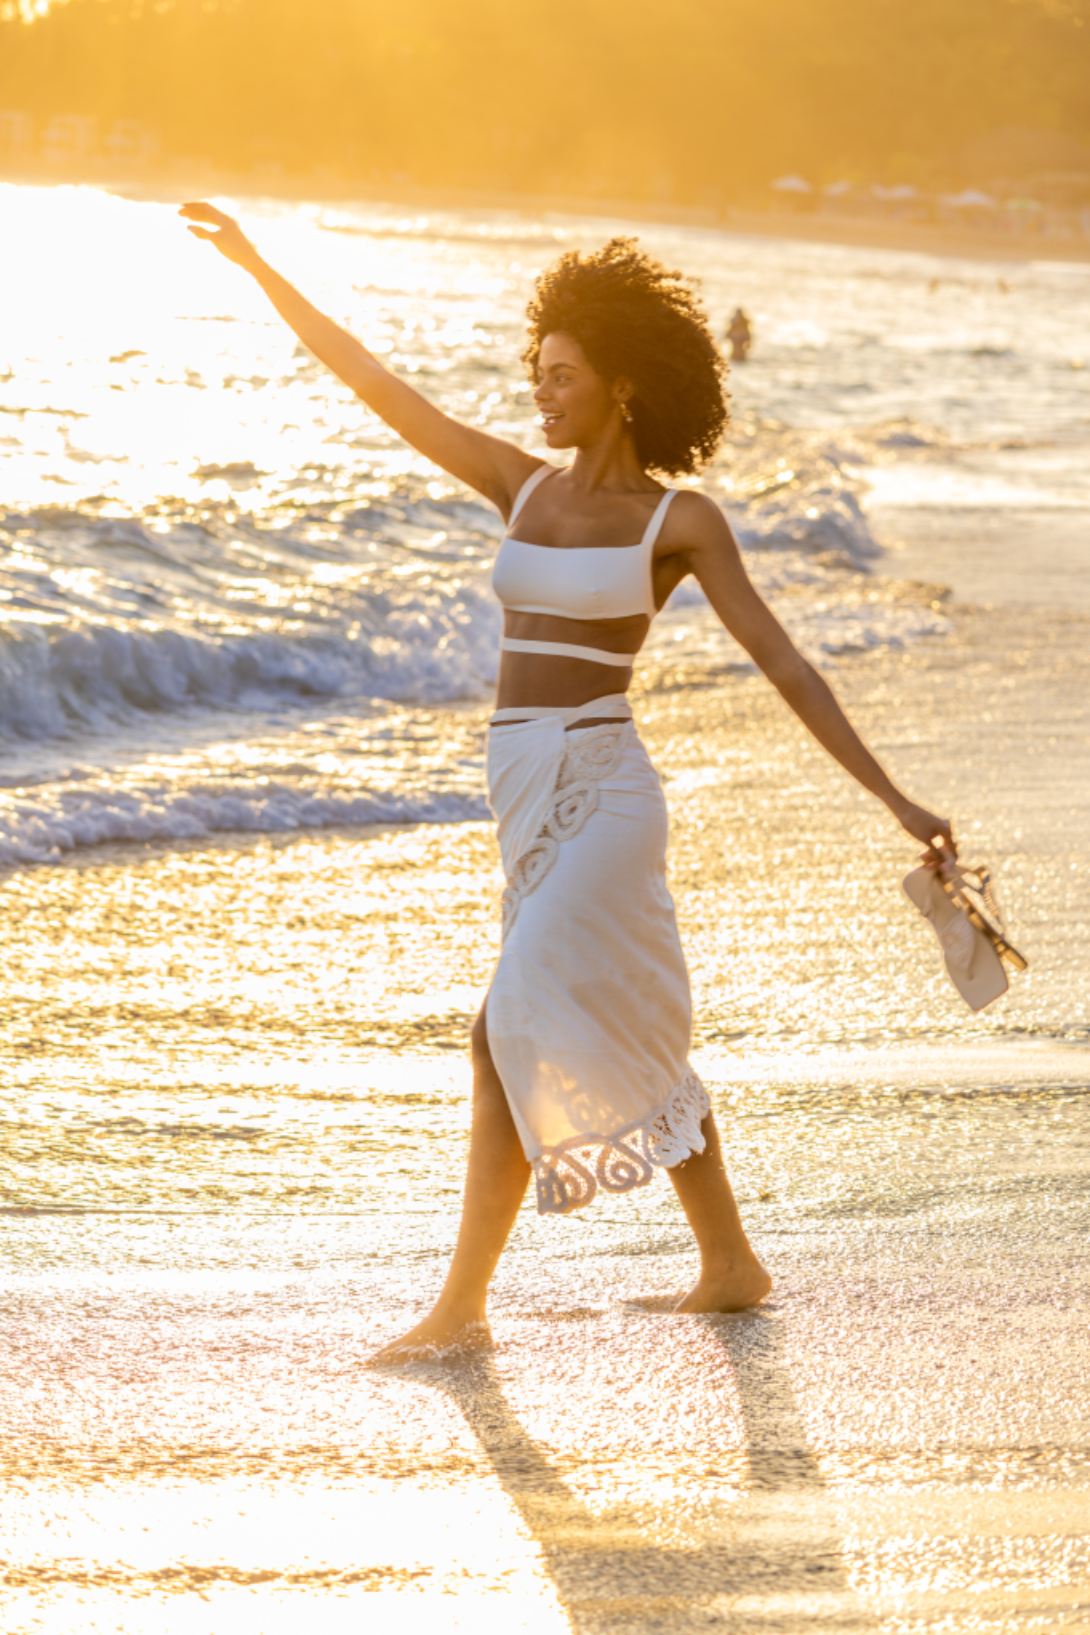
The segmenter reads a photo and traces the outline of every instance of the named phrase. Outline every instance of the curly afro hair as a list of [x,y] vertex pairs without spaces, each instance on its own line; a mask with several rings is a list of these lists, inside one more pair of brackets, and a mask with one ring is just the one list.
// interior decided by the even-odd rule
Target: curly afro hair
[[539,276],[528,310],[530,341],[522,357],[532,378],[536,378],[542,342],[549,333],[564,332],[578,342],[595,370],[609,381],[625,375],[636,388],[629,405],[637,454],[643,466],[670,475],[693,473],[713,456],[728,421],[724,381],[726,366],[713,338],[693,281],[640,251],[636,239],[616,236],[595,253],[566,252]]

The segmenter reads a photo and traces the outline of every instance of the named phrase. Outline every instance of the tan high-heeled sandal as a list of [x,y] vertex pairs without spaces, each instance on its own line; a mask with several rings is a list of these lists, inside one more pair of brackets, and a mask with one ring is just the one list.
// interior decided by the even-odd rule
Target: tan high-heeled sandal
[[973,1010],[977,1012],[1009,990],[1005,965],[1018,972],[1028,969],[1028,960],[1009,942],[996,896],[991,871],[984,866],[963,868],[951,861],[937,869],[922,867],[908,875],[903,883],[906,894],[923,915],[930,921],[942,948],[947,971],[956,988]]

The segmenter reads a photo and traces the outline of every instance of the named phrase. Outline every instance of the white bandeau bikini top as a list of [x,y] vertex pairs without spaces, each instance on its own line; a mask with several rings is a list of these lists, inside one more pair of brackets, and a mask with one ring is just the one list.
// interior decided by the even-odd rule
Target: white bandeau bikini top
[[[571,620],[593,621],[642,615],[652,620],[656,613],[652,573],[654,546],[675,490],[666,489],[639,543],[628,547],[545,547],[512,538],[510,533],[533,490],[558,469],[545,463],[533,472],[517,494],[506,533],[495,560],[492,578],[493,588],[505,610],[552,615]],[[557,642],[529,641],[505,637],[500,641],[503,650],[582,658],[603,664],[631,667],[635,656]]]

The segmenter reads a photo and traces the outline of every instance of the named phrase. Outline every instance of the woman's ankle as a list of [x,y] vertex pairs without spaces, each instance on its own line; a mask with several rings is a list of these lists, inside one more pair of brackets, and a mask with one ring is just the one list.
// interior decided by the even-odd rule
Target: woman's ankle
[[700,1273],[701,1279],[714,1280],[731,1277],[756,1268],[764,1269],[756,1253],[748,1242],[731,1247],[730,1251],[718,1251],[713,1254],[701,1255]]
[[486,1322],[486,1306],[487,1296],[477,1291],[444,1290],[440,1294],[430,1313],[431,1318],[451,1324],[462,1323]]

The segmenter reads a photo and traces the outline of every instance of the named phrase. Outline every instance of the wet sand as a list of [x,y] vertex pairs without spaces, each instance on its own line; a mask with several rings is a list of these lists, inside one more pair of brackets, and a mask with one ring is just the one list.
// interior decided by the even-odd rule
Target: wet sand
[[914,849],[805,737],[761,680],[649,673],[637,711],[671,799],[673,876],[698,1013],[694,1057],[717,1106],[743,1209],[777,1289],[760,1313],[710,1320],[668,1315],[695,1268],[682,1218],[666,1181],[560,1221],[523,1214],[495,1287],[495,1356],[372,1373],[364,1359],[429,1303],[454,1235],[467,1121],[465,1035],[496,955],[499,870],[486,825],[336,832],[175,848],[103,849],[64,866],[11,875],[3,884],[4,1264],[0,1417],[5,1425],[3,1630],[63,1632],[555,1631],[1090,1629],[1090,1346],[1086,1343],[1090,1044],[1090,616],[1076,608],[1031,613],[1014,603],[984,611],[954,606],[952,637],[842,663],[835,680],[861,727],[919,796],[954,811],[970,856],[998,867],[1015,938],[1034,963],[1007,999],[973,1019],[940,974],[936,947],[899,890]]
[[758,236],[906,251],[928,255],[999,261],[1090,261],[1090,237],[1073,226],[1067,233],[1018,233],[1004,230],[999,224],[993,228],[934,222],[916,222],[824,214],[820,212],[790,214],[774,210],[729,210],[727,218],[729,230]]
[[401,206],[416,210],[514,213],[537,221],[550,216],[614,220],[637,227],[682,226],[717,229],[732,235],[910,252],[931,256],[1000,262],[1053,261],[1090,262],[1090,237],[1072,222],[1065,231],[1021,232],[953,222],[923,222],[804,209],[675,204],[657,200],[573,196],[569,194],[424,186],[387,179],[380,185],[326,175],[277,176],[267,169],[227,170],[173,164],[160,169],[123,170],[102,161],[70,165],[24,163],[0,168],[0,182],[29,186],[92,186],[126,198],[181,203],[196,197],[218,197]]

